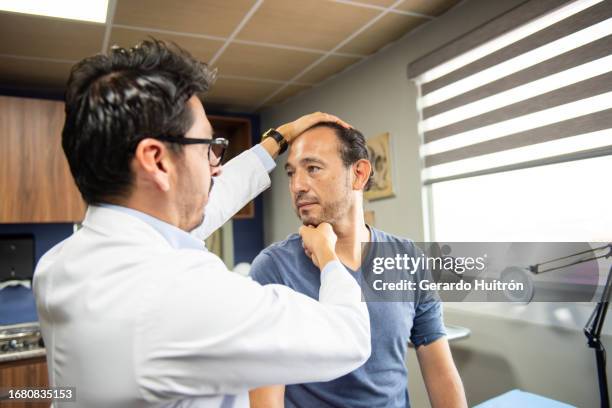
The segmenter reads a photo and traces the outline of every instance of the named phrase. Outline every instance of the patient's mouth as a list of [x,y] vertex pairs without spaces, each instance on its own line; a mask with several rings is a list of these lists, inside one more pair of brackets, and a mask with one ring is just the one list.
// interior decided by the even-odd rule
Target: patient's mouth
[[307,209],[316,204],[318,203],[315,201],[299,201],[297,202],[296,203],[296,207],[299,209]]

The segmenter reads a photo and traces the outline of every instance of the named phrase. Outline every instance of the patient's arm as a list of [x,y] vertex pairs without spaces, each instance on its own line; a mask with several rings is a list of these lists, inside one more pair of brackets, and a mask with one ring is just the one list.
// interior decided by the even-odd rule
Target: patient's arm
[[420,346],[416,349],[418,361],[422,372],[432,408],[466,408],[468,407],[462,382],[455,365],[452,356],[446,337],[442,337],[429,344]]
[[250,408],[284,408],[284,397],[285,385],[274,385],[254,389],[249,392],[250,404]]

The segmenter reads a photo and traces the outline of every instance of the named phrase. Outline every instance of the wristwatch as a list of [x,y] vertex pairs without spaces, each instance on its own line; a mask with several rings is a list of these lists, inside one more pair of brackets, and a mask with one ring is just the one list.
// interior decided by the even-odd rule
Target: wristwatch
[[279,145],[280,149],[279,151],[279,155],[284,153],[287,149],[288,148],[288,144],[286,140],[280,132],[279,132],[275,129],[272,128],[268,130],[262,135],[262,141],[269,137],[270,137],[276,141]]

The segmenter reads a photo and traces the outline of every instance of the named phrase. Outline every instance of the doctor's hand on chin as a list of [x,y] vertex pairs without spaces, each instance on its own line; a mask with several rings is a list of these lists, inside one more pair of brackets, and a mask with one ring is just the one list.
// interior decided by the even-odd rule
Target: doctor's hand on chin
[[314,264],[321,270],[330,262],[334,260],[338,260],[335,250],[337,239],[337,237],[330,224],[325,222],[322,222],[316,227],[310,225],[308,226],[301,226],[299,232],[306,255],[310,257]]

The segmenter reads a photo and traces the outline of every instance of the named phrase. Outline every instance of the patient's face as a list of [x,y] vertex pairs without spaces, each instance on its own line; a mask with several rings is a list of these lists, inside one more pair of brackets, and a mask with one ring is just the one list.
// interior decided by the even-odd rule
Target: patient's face
[[340,143],[333,129],[326,127],[318,127],[305,132],[294,141],[290,148],[288,159],[285,169],[289,178],[289,186],[295,211],[305,225],[317,225],[324,221],[333,225],[348,213],[349,209],[353,204],[350,169],[343,165],[340,155]]

